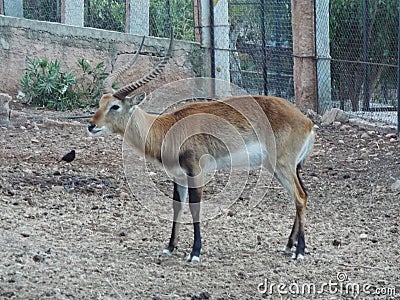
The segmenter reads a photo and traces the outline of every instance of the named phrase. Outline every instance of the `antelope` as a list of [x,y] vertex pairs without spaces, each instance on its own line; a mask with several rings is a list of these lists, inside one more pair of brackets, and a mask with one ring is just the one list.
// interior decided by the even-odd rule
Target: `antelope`
[[[208,102],[195,102],[176,108],[170,112],[158,115],[145,112],[140,106],[144,98],[143,94],[129,95],[149,82],[162,72],[171,54],[173,37],[171,36],[168,51],[160,63],[145,76],[116,90],[112,89],[113,82],[133,65],[142,49],[144,38],[131,63],[118,69],[105,80],[103,92],[98,109],[89,121],[88,132],[95,136],[110,133],[119,134],[146,158],[160,163],[175,171],[173,194],[173,217],[172,230],[168,245],[160,253],[169,257],[177,246],[183,207],[188,197],[189,207],[193,222],[194,239],[192,249],[187,260],[194,263],[199,261],[202,247],[200,224],[200,206],[204,184],[204,172],[229,167],[240,167],[247,163],[251,166],[269,166],[272,155],[275,165],[272,174],[284,188],[295,203],[296,212],[294,222],[284,252],[292,255],[292,259],[303,259],[305,252],[305,241],[304,234],[306,202],[308,196],[300,176],[299,171],[310,154],[314,140],[313,123],[294,105],[285,99],[269,96],[236,96]],[[244,114],[239,111],[243,108],[246,112]],[[218,134],[224,139],[219,139]]]

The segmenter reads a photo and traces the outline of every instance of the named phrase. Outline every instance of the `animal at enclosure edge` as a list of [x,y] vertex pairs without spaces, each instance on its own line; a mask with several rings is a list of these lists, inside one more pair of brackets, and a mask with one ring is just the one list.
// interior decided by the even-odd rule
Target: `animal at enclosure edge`
[[[193,224],[194,237],[192,249],[186,260],[199,263],[202,245],[200,226],[200,208],[204,183],[203,170],[224,168],[229,160],[234,168],[243,164],[243,157],[247,157],[247,164],[268,166],[270,155],[274,155],[275,161],[273,175],[286,190],[295,203],[296,211],[294,222],[284,252],[292,255],[292,259],[303,259],[305,252],[305,239],[304,235],[305,217],[305,210],[308,196],[300,177],[299,171],[312,150],[314,139],[313,123],[290,102],[282,98],[267,96],[236,96],[217,101],[190,103],[164,114],[151,114],[144,111],[139,105],[146,96],[142,94],[129,95],[152,80],[163,71],[172,53],[173,33],[171,36],[168,51],[160,63],[145,76],[116,90],[112,88],[113,82],[129,69],[137,59],[143,45],[145,37],[131,62],[113,73],[104,81],[103,94],[99,102],[99,107],[88,123],[88,133],[95,136],[110,133],[118,134],[126,140],[147,159],[158,162],[166,168],[174,170],[173,209],[173,219],[172,230],[169,242],[161,252],[162,256],[170,256],[177,246],[182,214],[182,209],[188,198]],[[201,123],[205,132],[210,132],[210,127],[217,134],[222,132],[226,140],[224,144],[215,140],[210,141],[212,134],[197,133],[189,136],[185,135],[194,128],[201,129]],[[229,152],[226,145],[235,145],[236,140],[242,140],[243,144]],[[210,154],[214,158],[205,162],[199,159]],[[236,107],[246,107],[245,116]],[[167,152],[161,149],[166,145],[170,147]],[[249,98],[253,99],[253,105],[249,105]],[[216,120],[225,120],[221,124]],[[255,128],[262,128],[257,133]],[[183,122],[189,118],[191,122]],[[228,128],[234,129],[228,132]]]

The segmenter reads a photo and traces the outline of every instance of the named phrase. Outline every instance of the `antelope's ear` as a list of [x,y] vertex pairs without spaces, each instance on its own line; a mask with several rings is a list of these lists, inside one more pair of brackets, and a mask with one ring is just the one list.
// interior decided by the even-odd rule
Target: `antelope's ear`
[[145,92],[141,93],[140,93],[128,98],[129,97],[125,98],[125,100],[126,102],[130,104],[128,105],[131,107],[140,104],[146,97],[147,96]]

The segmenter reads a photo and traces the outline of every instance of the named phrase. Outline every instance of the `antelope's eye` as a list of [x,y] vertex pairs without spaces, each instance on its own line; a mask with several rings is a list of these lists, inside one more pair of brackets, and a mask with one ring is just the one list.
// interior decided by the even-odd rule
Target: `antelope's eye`
[[111,106],[110,110],[117,110],[121,107],[117,105],[112,105],[114,106]]

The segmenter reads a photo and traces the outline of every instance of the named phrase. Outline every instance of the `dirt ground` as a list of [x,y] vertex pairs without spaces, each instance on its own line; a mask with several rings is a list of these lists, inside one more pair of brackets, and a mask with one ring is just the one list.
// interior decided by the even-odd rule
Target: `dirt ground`
[[[255,208],[248,209],[250,185],[227,211],[202,223],[203,253],[199,264],[186,263],[185,257],[191,249],[192,228],[189,224],[182,227],[179,247],[170,258],[159,258],[160,250],[167,244],[172,222],[157,217],[157,211],[170,207],[171,203],[151,205],[154,200],[150,195],[146,198],[146,185],[140,190],[143,199],[138,199],[129,190],[122,161],[122,141],[119,137],[93,138],[87,136],[84,121],[59,120],[67,125],[35,119],[27,119],[19,115],[13,119],[13,127],[0,129],[0,299],[280,299],[400,299],[400,192],[390,188],[396,179],[400,179],[400,142],[377,132],[366,132],[350,126],[336,127],[319,125],[314,153],[303,170],[303,179],[310,195],[307,212],[306,242],[309,254],[301,261],[294,261],[280,251],[285,244],[292,225],[295,208],[282,188],[274,182],[266,187],[266,195]],[[206,198],[223,188],[225,174],[220,174],[205,189]],[[170,182],[163,174],[154,172],[151,179],[164,191],[169,194],[172,189]],[[71,165],[58,161],[70,149],[76,149],[77,155]],[[28,110],[24,108],[25,113],[55,117],[68,113]]]

